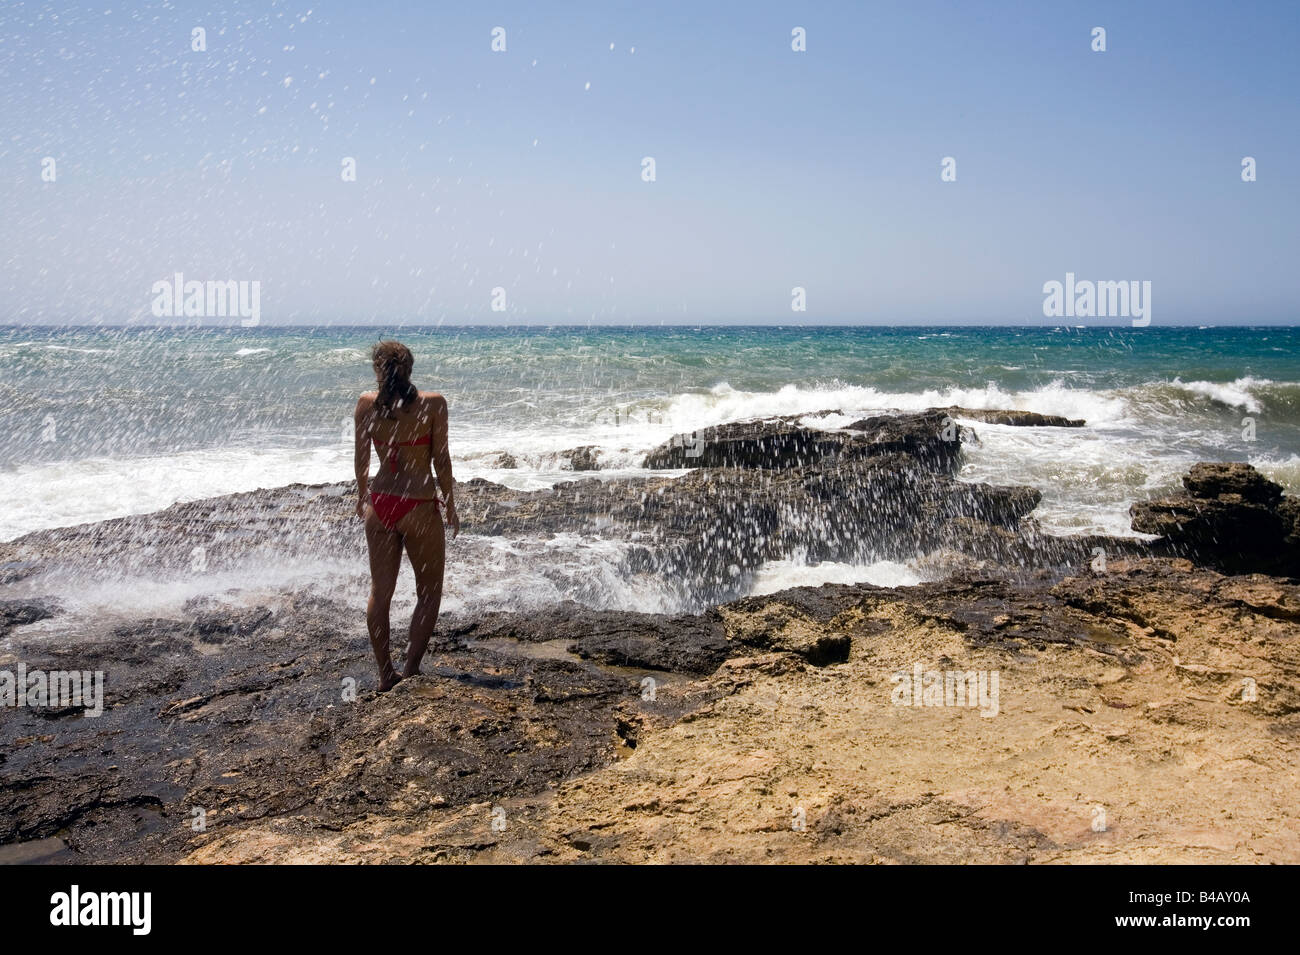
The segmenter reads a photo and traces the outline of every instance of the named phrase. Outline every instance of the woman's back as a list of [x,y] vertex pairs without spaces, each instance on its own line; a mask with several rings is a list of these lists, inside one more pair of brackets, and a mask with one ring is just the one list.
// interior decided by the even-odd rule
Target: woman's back
[[367,417],[367,433],[375,448],[378,459],[378,470],[371,482],[371,488],[377,492],[420,498],[436,498],[438,489],[431,468],[434,450],[433,432],[438,404],[444,400],[438,393],[420,392],[409,409],[398,409],[389,417],[382,416],[374,404],[378,393],[370,392],[362,395],[363,410]]

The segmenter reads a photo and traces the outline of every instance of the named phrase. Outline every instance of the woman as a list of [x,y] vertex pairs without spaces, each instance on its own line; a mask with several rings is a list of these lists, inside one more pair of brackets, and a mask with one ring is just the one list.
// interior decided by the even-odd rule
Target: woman
[[[436,624],[442,592],[445,557],[445,540],[440,507],[455,537],[459,529],[448,443],[448,406],[439,393],[417,391],[410,379],[413,363],[411,351],[397,341],[384,341],[375,346],[371,356],[379,390],[361,395],[355,410],[355,471],[358,488],[357,514],[365,523],[372,583],[367,610],[367,626],[380,673],[379,692],[385,692],[402,679],[416,674]],[[389,652],[390,632],[389,609],[399,572],[404,545],[415,576],[417,600],[410,627],[410,641],[401,675],[394,667]],[[381,459],[373,481],[369,475],[371,441]],[[437,472],[436,484],[429,466]]]

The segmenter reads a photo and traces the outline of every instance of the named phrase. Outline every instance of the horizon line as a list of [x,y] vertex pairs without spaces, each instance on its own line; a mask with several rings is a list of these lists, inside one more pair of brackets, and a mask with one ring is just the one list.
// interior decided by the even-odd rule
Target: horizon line
[[261,330],[330,328],[367,330],[378,329],[464,330],[469,329],[591,330],[614,329],[824,329],[916,329],[933,328],[956,329],[1035,329],[1044,330],[1127,329],[1144,332],[1162,329],[1189,329],[1236,328],[1249,329],[1300,328],[1300,321],[1263,323],[1215,322],[1186,322],[1134,327],[1129,323],[1074,324],[1070,323],[888,323],[682,322],[654,323],[568,323],[562,322],[431,324],[416,322],[379,323],[316,322],[306,323],[263,323],[253,326],[234,324],[131,323],[123,324],[80,322],[54,323],[0,322],[0,329],[54,330],[77,329],[116,330],[219,331],[243,331],[254,333]]

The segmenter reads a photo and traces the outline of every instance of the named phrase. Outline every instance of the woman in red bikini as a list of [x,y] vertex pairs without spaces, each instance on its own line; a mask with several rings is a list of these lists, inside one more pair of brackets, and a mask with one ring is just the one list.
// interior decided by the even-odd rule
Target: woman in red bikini
[[[379,390],[361,395],[355,411],[355,470],[359,496],[355,512],[365,523],[372,581],[366,619],[372,647],[380,670],[379,691],[385,692],[403,678],[417,674],[437,620],[441,600],[445,559],[444,516],[455,537],[460,527],[453,496],[454,486],[448,444],[448,405],[439,393],[417,391],[410,379],[414,359],[409,349],[396,341],[383,341],[373,348],[372,359]],[[391,661],[389,611],[399,572],[404,546],[415,576],[417,600],[410,627],[410,640],[400,676]],[[373,480],[369,475],[371,441],[381,461]]]

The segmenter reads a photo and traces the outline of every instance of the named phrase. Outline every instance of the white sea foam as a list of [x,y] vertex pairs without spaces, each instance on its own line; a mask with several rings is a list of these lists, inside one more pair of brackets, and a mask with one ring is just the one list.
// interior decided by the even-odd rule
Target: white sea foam
[[1252,413],[1262,412],[1262,405],[1252,391],[1276,384],[1268,379],[1258,379],[1247,376],[1226,384],[1203,381],[1186,382],[1176,379],[1173,384],[1227,406],[1242,409]]
[[113,349],[91,348],[59,345],[46,343],[39,346],[46,350],[53,351],[61,351],[85,354],[113,354]]
[[[547,538],[489,538],[466,535],[450,544],[443,606],[449,611],[526,610],[552,606],[566,599],[599,609],[622,609],[653,613],[681,612],[681,596],[673,593],[663,581],[648,574],[627,576],[620,568],[629,545],[625,542],[563,532]],[[413,581],[408,589],[401,578],[398,589],[413,590]]]
[[1172,441],[1167,447],[1141,432],[1116,430],[1111,432],[1088,429],[1031,428],[978,424],[979,442],[965,446],[965,462],[959,477],[963,481],[1034,486],[1042,493],[1042,501],[1032,515],[1048,533],[1093,533],[1132,537],[1128,508],[1133,501],[1146,498],[1177,485],[1179,478],[1198,457],[1189,448],[1180,450]]
[[806,413],[823,409],[839,409],[856,417],[891,410],[920,410],[928,408],[957,406],[978,409],[1017,409],[1086,419],[1093,425],[1130,420],[1132,413],[1124,397],[1114,393],[1069,388],[1058,379],[1045,386],[1028,391],[1010,392],[991,382],[981,388],[951,388],[904,392],[881,391],[873,387],[848,385],[834,388],[810,389],[787,385],[775,392],[741,392],[724,383],[703,394],[679,394],[668,403],[667,420],[681,423],[677,430],[688,430],[745,418]]
[[[447,612],[525,611],[552,606],[569,599],[597,609],[620,609],[654,613],[676,613],[687,609],[684,596],[650,574],[627,575],[622,568],[627,542],[562,532],[547,538],[508,539],[464,534],[449,542],[442,608]],[[357,607],[356,626],[364,628],[362,615],[370,580],[363,558],[325,557],[305,552],[270,560],[263,556],[199,574],[182,570],[116,578],[100,574],[41,580],[41,587],[57,586],[68,618],[138,617],[142,615],[180,616],[187,600],[209,595],[242,606],[261,604],[277,609],[287,593],[313,592]],[[399,618],[409,614],[415,599],[414,577],[408,561],[402,561],[394,598],[394,612]],[[49,625],[37,624],[31,632],[38,633]]]
[[369,577],[363,562],[297,556],[292,560],[274,564],[258,561],[200,574],[183,573],[98,579],[78,579],[60,587],[60,604],[70,616],[121,615],[124,619],[149,615],[168,616],[179,614],[187,601],[199,596],[222,595],[243,606],[264,603],[274,607],[283,599],[283,594],[323,587],[328,595],[363,606],[369,586]]
[[1285,457],[1270,455],[1252,456],[1248,462],[1267,477],[1283,486],[1287,494],[1300,496],[1300,455],[1292,454]]
[[889,587],[913,585],[922,582],[923,578],[916,570],[906,564],[884,560],[864,565],[834,562],[807,563],[805,558],[795,557],[790,559],[766,562],[756,570],[749,595],[760,596],[795,587],[818,586],[827,583],[852,584],[863,583]]
[[152,512],[180,502],[295,483],[321,483],[346,479],[351,474],[351,448],[341,444],[313,449],[273,450],[226,448],[126,459],[89,458],[73,462],[32,464],[0,472],[0,499],[10,502],[0,512],[0,540],[8,540],[30,531]]

